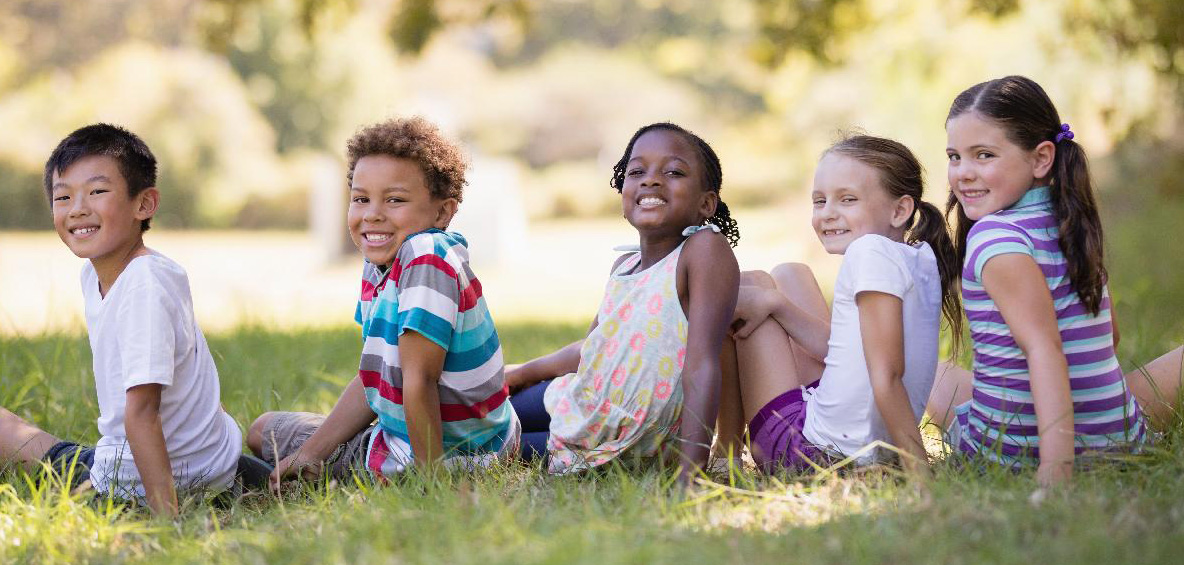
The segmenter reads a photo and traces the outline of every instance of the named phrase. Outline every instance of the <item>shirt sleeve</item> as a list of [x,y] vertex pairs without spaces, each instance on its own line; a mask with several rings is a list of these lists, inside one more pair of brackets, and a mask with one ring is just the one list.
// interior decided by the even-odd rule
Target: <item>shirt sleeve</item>
[[117,343],[122,372],[123,386],[125,390],[144,384],[159,384],[170,387],[174,382],[175,356],[179,339],[177,333],[183,322],[180,318],[181,310],[176,297],[170,295],[161,283],[148,277],[140,277],[124,289],[124,299],[118,304],[117,327]]
[[972,269],[974,282],[981,282],[982,269],[990,259],[1003,254],[1016,253],[1034,256],[1034,246],[1028,234],[1021,228],[1012,224],[988,218],[984,218],[973,226],[967,236],[967,250],[965,266]]
[[456,327],[461,297],[458,270],[463,266],[454,264],[448,259],[447,246],[437,245],[433,234],[420,234],[408,240],[400,251],[397,260],[401,269],[398,280],[400,335],[410,330],[417,332],[447,350]]
[[901,298],[911,289],[914,283],[913,277],[898,250],[891,247],[899,244],[881,236],[864,236],[853,242],[845,253],[844,262],[848,264],[852,282],[852,295],[856,296],[860,293],[869,291],[880,292]]

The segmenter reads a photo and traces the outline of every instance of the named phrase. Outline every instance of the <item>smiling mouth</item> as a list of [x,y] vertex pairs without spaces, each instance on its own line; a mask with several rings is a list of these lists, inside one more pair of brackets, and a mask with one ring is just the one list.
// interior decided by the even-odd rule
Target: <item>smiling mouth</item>
[[362,235],[366,242],[379,244],[384,243],[388,241],[392,238],[392,234],[367,233]]
[[656,196],[646,196],[639,199],[636,204],[643,208],[654,208],[666,204],[665,200]]
[[981,197],[987,194],[990,191],[983,189],[976,189],[974,190],[962,190],[961,193],[963,197],[972,199]]
[[91,235],[99,230],[99,226],[85,226],[83,227],[73,228],[68,231],[72,234],[79,237],[85,237]]
[[822,229],[822,235],[826,237],[839,236],[844,235],[850,232],[850,230],[842,229]]

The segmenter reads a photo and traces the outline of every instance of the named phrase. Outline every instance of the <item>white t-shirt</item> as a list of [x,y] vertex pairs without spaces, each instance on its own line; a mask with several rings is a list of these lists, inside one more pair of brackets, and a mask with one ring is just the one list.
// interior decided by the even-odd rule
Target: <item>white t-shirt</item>
[[101,296],[96,272],[89,261],[83,268],[81,278],[100,414],[97,423],[101,438],[97,443],[91,479],[96,490],[124,498],[143,497],[143,488],[125,435],[124,420],[127,389],[141,384],[162,384],[160,411],[163,433],[177,488],[230,486],[242,445],[241,431],[233,418],[221,409],[218,373],[204,337],[195,321],[187,274],[176,262],[154,252],[133,259],[112,285],[105,297]]
[[[923,242],[916,247],[892,241],[880,235],[868,234],[851,243],[846,252],[835,285],[830,334],[824,371],[817,389],[807,395],[807,413],[803,433],[810,442],[850,457],[875,439],[893,443],[875,403],[863,348],[856,297],[858,293],[868,291],[884,292],[902,299],[905,364],[903,380],[915,418],[919,422],[933,383],[937,363],[941,300],[941,284],[935,256],[929,245]],[[858,464],[868,464],[887,456],[883,449],[860,456]]]

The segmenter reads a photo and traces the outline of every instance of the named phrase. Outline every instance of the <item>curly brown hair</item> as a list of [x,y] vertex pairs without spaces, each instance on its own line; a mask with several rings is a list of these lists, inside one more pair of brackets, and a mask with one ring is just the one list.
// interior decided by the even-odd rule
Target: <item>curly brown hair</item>
[[462,201],[467,161],[459,146],[445,137],[436,125],[421,117],[417,116],[410,118],[395,118],[361,128],[347,143],[348,170],[347,182],[352,185],[353,173],[359,158],[372,155],[384,155],[416,161],[423,170],[428,189],[433,198],[440,199],[452,198]]

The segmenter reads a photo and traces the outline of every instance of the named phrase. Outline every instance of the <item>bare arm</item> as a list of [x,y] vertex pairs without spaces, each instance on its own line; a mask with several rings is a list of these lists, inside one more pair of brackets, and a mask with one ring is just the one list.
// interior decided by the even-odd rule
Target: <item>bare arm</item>
[[320,464],[340,445],[359,433],[374,420],[375,415],[368,405],[360,377],[355,376],[345,388],[331,411],[322,424],[297,451],[278,462],[270,480],[273,490],[285,478],[298,472],[316,474],[320,473]]
[[[544,380],[576,372],[580,361],[580,352],[584,340],[579,340],[551,353],[531,360],[525,363],[516,365],[507,365],[505,379],[507,385],[513,393]],[[618,267],[629,255],[622,255],[615,260],[610,272],[615,272]],[[598,318],[594,317],[585,335],[591,334],[598,324]]]
[[684,401],[679,432],[681,446],[679,481],[685,487],[706,463],[718,412],[718,400],[721,377],[720,359],[722,346],[734,314],[739,283],[739,269],[734,255],[723,236],[709,232],[700,232],[687,240],[680,258],[680,270],[685,268],[688,328],[686,354],[682,376]]
[[824,361],[827,353],[830,328],[830,321],[819,318],[793,304],[787,297],[777,290],[756,286],[742,286],[739,291],[736,312],[736,317],[743,321],[735,330],[736,338],[745,338],[761,324],[765,318],[772,317],[786,332],[795,341],[812,357],[819,361]]
[[406,331],[399,337],[399,352],[403,379],[404,407],[409,437],[416,465],[423,469],[431,469],[443,457],[442,426],[439,393],[439,381],[447,351],[434,342],[415,331]]
[[549,354],[537,358],[520,365],[507,365],[506,370],[506,384],[513,391],[519,390],[544,380],[575,372],[580,362],[580,351],[584,340],[579,340]]
[[1074,456],[1074,418],[1067,362],[1062,346],[1053,302],[1042,272],[1032,257],[1023,254],[1011,253],[993,257],[983,266],[982,279],[986,291],[998,307],[1013,337],[1027,358],[1031,390],[1035,406],[1039,436],[1040,462],[1036,478],[1042,486],[1050,486],[1071,478]]
[[154,514],[175,517],[178,513],[178,504],[173,475],[165,441],[160,414],[162,384],[144,384],[127,389],[124,418],[125,430],[134,461],[144,487],[147,504]]
[[901,299],[890,294],[866,290],[856,296],[864,354],[876,406],[895,446],[904,451],[905,456],[901,457],[904,468],[914,476],[924,476],[928,468],[928,458],[903,381],[905,362],[903,326],[903,305]]

